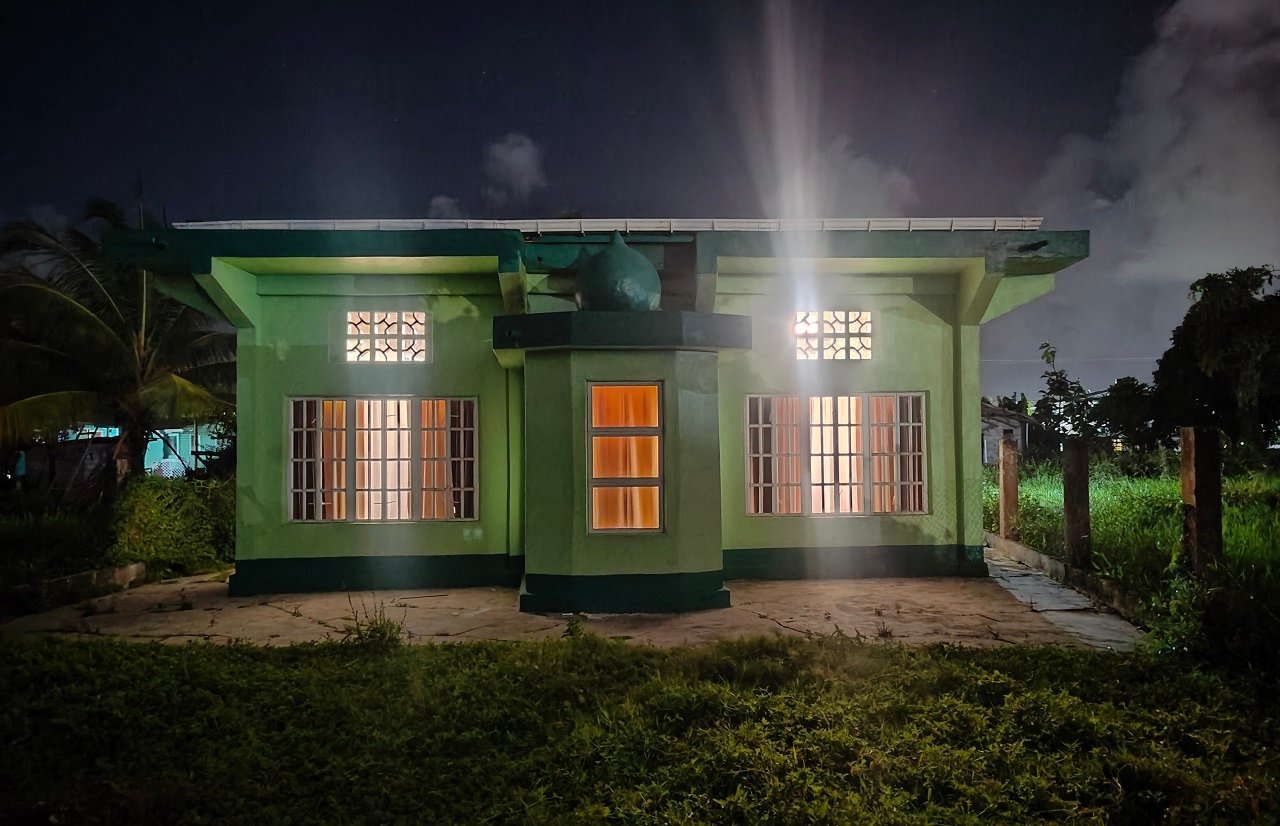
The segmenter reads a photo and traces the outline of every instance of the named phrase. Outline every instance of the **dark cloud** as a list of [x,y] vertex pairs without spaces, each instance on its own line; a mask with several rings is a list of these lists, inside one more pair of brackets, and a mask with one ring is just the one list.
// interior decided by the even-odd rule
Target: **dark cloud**
[[520,133],[511,133],[486,145],[482,155],[482,171],[486,180],[482,193],[490,206],[501,207],[511,203],[523,203],[537,190],[546,187],[547,181],[543,166],[543,149],[527,135]]
[[428,219],[458,219],[463,217],[459,199],[445,195],[435,195],[430,199],[428,211]]
[[1059,289],[1050,297],[992,323],[984,335],[984,356],[990,359],[1030,359],[1020,367],[990,361],[983,369],[988,393],[1033,386],[1042,368],[1034,362],[1036,342],[1048,338],[1059,347],[1059,365],[1081,376],[1087,385],[1099,388],[1122,374],[1147,378],[1154,360],[1167,346],[1168,334],[1188,306],[1187,285],[1206,272],[1280,261],[1280,4],[1272,0],[1180,0],[1158,20],[1156,42],[1142,53],[1126,72],[1111,128],[1099,137],[1068,136],[1028,194],[1028,208],[1047,217],[1052,228],[1088,228],[1092,234],[1092,258],[1059,276]]

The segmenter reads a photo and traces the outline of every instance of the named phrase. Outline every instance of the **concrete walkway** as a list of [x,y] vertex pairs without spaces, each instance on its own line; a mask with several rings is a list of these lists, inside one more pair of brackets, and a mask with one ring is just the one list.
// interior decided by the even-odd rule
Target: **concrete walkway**
[[[838,630],[851,637],[916,644],[946,642],[980,646],[1039,643],[1126,650],[1142,635],[1119,616],[1096,609],[1086,598],[1022,564],[987,551],[991,579],[941,578],[730,582],[732,608],[676,615],[642,614],[587,615],[581,620],[590,633],[660,646],[694,644],[725,638],[778,633],[788,635],[830,634]],[[51,634],[69,636],[112,636],[132,640],[177,643],[192,641],[230,642],[237,639],[272,646],[344,637],[344,629],[382,614],[402,624],[412,642],[478,640],[538,640],[562,637],[571,619],[567,616],[519,613],[514,589],[486,588],[280,595],[231,599],[219,577],[204,576],[142,586],[84,604],[18,618],[0,626],[0,641],[8,642]]]

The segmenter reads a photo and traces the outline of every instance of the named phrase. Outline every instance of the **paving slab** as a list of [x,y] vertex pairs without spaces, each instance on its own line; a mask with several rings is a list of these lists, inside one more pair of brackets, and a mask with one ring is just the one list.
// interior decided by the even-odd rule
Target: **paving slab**
[[[1031,643],[1122,649],[1130,648],[1142,634],[1118,616],[1098,609],[1087,598],[1012,559],[989,555],[990,578],[925,578],[729,582],[733,605],[729,608],[680,614],[589,614],[576,617],[590,633],[640,644],[676,646],[751,635],[825,635],[839,632],[852,637],[909,644],[946,643],[985,646]],[[132,640],[183,643],[196,640],[223,643],[241,640],[269,646],[342,639],[348,628],[383,615],[402,625],[411,643],[477,640],[545,640],[564,636],[572,618],[568,615],[520,613],[517,609],[517,591],[509,588],[424,589],[351,593],[293,594],[230,598],[222,576],[202,576],[146,585],[79,605],[14,619],[0,626],[0,641],[7,642],[46,635],[115,637]]]

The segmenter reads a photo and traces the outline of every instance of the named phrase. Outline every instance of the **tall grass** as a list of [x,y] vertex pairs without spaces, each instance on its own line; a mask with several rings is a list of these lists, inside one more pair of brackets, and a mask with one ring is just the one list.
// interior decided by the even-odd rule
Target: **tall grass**
[[0,823],[298,823],[740,824],[1217,823],[1274,822],[1280,815],[1280,730],[1270,686],[1250,677],[1213,673],[1177,659],[1025,646],[985,650],[858,643],[845,638],[735,640],[697,648],[662,650],[582,635],[558,642],[412,646],[334,643],[283,648],[142,645],[100,641],[0,646],[0,778]]
[[[1176,477],[1130,478],[1095,471],[1091,472],[1090,504],[1095,570],[1145,594],[1158,594],[1169,577],[1168,570],[1181,542],[1180,480]],[[1280,588],[1280,476],[1250,476],[1224,480],[1223,538],[1229,573],[1245,583],[1270,589]],[[1051,466],[1035,466],[1019,485],[1019,525],[1023,543],[1050,555],[1061,557],[1064,548],[1061,472]],[[998,519],[998,490],[993,476],[988,475],[984,489],[984,522],[989,530],[996,530]]]

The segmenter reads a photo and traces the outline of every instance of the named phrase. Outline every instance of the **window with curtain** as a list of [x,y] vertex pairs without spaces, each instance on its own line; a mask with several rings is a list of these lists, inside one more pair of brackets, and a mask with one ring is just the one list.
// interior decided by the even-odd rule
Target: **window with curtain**
[[811,396],[748,396],[746,418],[747,478],[748,515],[846,515],[926,512],[924,395],[920,393]]
[[589,402],[590,530],[595,531],[661,531],[662,489],[662,434],[660,385],[651,384],[592,384],[588,386]]
[[344,399],[291,399],[290,450],[290,515],[294,521],[348,521],[467,520],[477,518],[477,470],[476,401],[472,399],[422,399],[401,397]]

